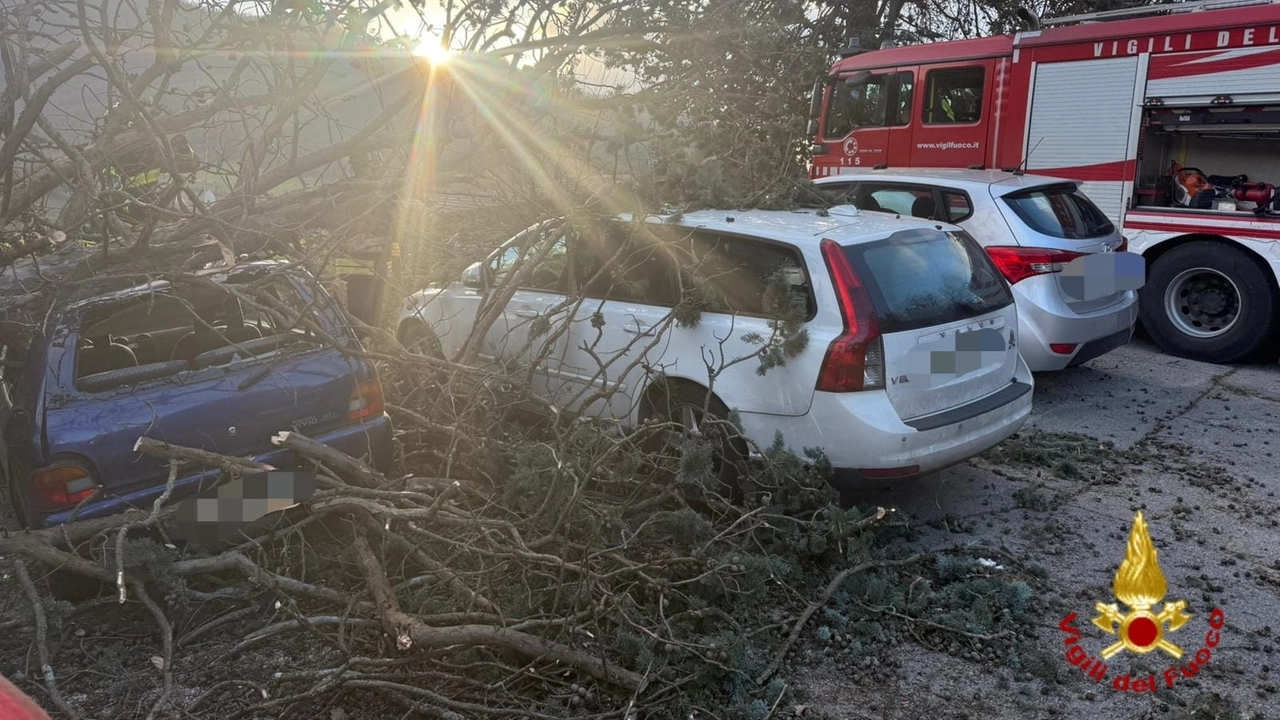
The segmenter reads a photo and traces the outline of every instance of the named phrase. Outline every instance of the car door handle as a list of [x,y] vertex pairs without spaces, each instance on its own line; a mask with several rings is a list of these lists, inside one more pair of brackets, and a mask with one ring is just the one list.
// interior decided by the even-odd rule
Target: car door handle
[[625,325],[623,328],[625,332],[635,335],[653,335],[652,327],[635,324],[636,325]]
[[534,310],[515,310],[513,313],[515,316],[527,318],[535,318],[539,316],[538,311]]

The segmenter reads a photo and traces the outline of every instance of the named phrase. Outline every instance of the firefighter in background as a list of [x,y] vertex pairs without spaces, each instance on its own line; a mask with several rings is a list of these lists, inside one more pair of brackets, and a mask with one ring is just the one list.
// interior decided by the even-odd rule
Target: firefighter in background
[[[388,239],[375,230],[347,238],[322,272],[322,281],[331,294],[339,301],[350,315],[371,326],[378,326],[388,275],[398,258],[399,250],[397,243],[389,246]],[[385,163],[377,151],[352,156],[348,161],[353,175],[357,180],[370,179],[377,176]]]
[[[159,187],[161,176],[165,172],[163,156],[153,143],[146,142],[117,156],[107,170],[109,186],[119,190],[138,202],[127,202],[119,212],[121,216],[135,222],[145,221],[147,209],[141,203],[153,205],[160,200]],[[177,134],[166,139],[178,173],[189,173],[198,170],[202,166],[199,158],[183,134]]]

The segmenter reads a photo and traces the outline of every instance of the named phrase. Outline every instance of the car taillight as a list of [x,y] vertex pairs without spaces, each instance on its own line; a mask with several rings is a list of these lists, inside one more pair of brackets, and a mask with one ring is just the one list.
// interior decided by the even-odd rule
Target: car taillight
[[375,378],[359,384],[353,393],[349,405],[349,422],[356,422],[367,418],[380,416],[385,411],[385,402],[382,387],[379,380]]
[[58,464],[33,471],[28,478],[32,508],[38,511],[47,512],[73,507],[94,494],[99,486],[86,469],[74,464]]
[[1123,237],[1119,245],[1114,248],[1114,252],[1127,252],[1128,246],[1128,241],[1127,237]]
[[869,293],[846,256],[844,249],[834,241],[824,239],[821,244],[821,250],[835,288],[844,328],[842,334],[831,342],[823,361],[816,389],[825,392],[844,392],[883,389],[885,385],[885,371],[883,345],[876,316]]
[[1030,277],[1043,274],[1060,272],[1073,260],[1083,255],[1083,253],[1043,248],[1035,248],[1012,246],[995,246],[986,248],[988,254],[1011,285]]

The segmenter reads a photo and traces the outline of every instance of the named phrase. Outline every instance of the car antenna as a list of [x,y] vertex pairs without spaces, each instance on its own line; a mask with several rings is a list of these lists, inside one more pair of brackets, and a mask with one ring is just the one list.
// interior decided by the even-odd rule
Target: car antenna
[[1042,136],[1027,154],[1023,161],[1018,168],[1013,171],[1013,174],[1019,176],[1025,175],[1026,171],[1028,168],[1030,158],[1044,138],[1044,136]]

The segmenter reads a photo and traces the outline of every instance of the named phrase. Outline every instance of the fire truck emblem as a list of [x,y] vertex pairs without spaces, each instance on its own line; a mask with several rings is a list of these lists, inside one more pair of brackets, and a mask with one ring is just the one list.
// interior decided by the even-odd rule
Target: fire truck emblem
[[1159,613],[1152,612],[1153,606],[1162,601],[1167,591],[1166,581],[1157,561],[1157,554],[1142,512],[1137,511],[1128,541],[1125,557],[1116,574],[1113,586],[1115,597],[1129,607],[1128,614],[1121,614],[1116,604],[1096,603],[1095,609],[1101,614],[1091,622],[1109,634],[1116,635],[1118,630],[1119,639],[1101,651],[1102,658],[1108,659],[1123,650],[1144,654],[1159,648],[1175,658],[1181,658],[1182,649],[1165,638],[1165,633],[1175,631],[1187,623],[1191,616],[1185,613],[1186,601],[1166,602]]
[[843,144],[843,151],[848,156],[855,156],[859,151],[859,145],[856,137],[848,137]]

